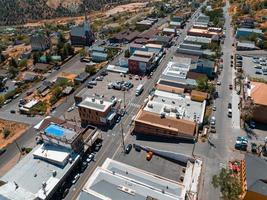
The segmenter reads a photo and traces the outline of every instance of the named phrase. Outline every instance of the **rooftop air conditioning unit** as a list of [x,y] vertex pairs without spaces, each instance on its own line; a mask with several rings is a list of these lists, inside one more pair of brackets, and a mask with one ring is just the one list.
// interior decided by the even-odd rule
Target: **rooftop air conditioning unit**
[[149,108],[153,108],[153,104],[151,103],[149,103],[148,106]]
[[57,174],[57,171],[55,170],[53,170],[52,174],[54,178]]
[[176,113],[178,112],[176,108],[171,108],[171,112]]
[[92,98],[92,102],[95,102],[95,98]]
[[100,100],[100,104],[103,104],[105,102],[102,100]]
[[135,191],[131,189],[124,186],[118,186],[118,189],[122,191],[131,195],[135,195]]
[[164,112],[170,113],[170,108],[165,106],[164,108]]
[[179,119],[180,119],[180,114],[178,113],[176,113],[176,118]]
[[166,113],[165,112],[161,112],[160,115],[161,118],[165,118]]

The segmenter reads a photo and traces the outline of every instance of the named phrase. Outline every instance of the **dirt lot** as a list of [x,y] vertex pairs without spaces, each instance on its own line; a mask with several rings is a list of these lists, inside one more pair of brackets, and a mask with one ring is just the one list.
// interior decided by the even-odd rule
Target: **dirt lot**
[[[0,148],[2,148],[6,146],[11,143],[20,136],[28,129],[28,125],[11,121],[7,121],[2,119],[0,119]],[[9,136],[5,139],[4,136],[3,132],[4,128],[8,129],[10,132]]]
[[112,9],[108,10],[105,14],[107,16],[113,15],[118,13],[125,12],[133,12],[145,7],[147,3],[147,2],[143,3],[132,3],[118,6]]

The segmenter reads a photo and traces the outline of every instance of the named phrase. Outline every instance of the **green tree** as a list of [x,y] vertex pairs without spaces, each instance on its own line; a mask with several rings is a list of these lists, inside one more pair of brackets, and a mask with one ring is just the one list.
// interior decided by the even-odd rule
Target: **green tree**
[[87,55],[86,51],[83,47],[83,49],[79,50],[80,57],[83,58],[81,57],[86,57]]
[[4,95],[0,95],[0,107],[3,106],[4,102],[5,102],[5,98]]
[[95,74],[97,70],[95,66],[86,66],[85,71],[86,72],[90,74],[90,75]]
[[33,56],[33,64],[36,65],[34,64],[38,63],[39,59],[42,55],[42,53],[40,52],[34,52],[32,58]]
[[203,77],[205,78],[201,78],[197,80],[197,86],[195,88],[196,90],[204,92],[207,92],[211,94],[215,92],[215,88],[213,84],[211,82],[210,84],[207,77]]
[[12,67],[14,66],[9,66],[8,70],[11,76],[11,78],[17,77],[15,76],[17,75],[19,71],[18,68]]
[[130,52],[128,48],[124,53],[124,56],[127,58],[131,57],[130,56]]
[[27,67],[27,59],[23,59],[19,62],[18,67],[21,69]]
[[248,121],[252,120],[253,116],[253,113],[256,107],[256,106],[252,99],[250,98],[245,101],[247,102],[245,102],[241,112],[241,118],[246,122],[250,122]]
[[14,58],[11,58],[10,62],[9,60],[9,64],[10,68],[11,66],[15,68],[18,68],[18,64],[16,60]]
[[212,179],[212,185],[216,188],[220,188],[220,191],[222,195],[222,199],[225,200],[239,200],[241,195],[242,191],[239,180],[235,175],[233,171],[231,170],[222,168],[218,175],[214,175]]
[[9,129],[5,128],[4,127],[3,134],[4,139],[8,138],[9,134],[10,136],[11,131]]

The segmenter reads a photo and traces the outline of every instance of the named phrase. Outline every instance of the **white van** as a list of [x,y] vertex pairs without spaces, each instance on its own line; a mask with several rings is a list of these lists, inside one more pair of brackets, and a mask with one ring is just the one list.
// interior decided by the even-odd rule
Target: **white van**
[[136,96],[138,96],[143,92],[144,88],[145,87],[141,84],[137,86],[139,87],[136,88]]
[[228,109],[228,117],[230,117],[231,119],[232,115],[232,109]]

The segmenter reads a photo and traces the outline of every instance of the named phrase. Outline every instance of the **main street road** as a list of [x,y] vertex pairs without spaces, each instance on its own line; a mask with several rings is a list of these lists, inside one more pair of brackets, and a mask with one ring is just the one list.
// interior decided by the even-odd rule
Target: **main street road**
[[[228,0],[224,9],[226,37],[224,43],[222,47],[223,55],[223,70],[219,78],[217,79],[221,81],[221,86],[217,86],[217,90],[219,94],[219,98],[215,100],[216,110],[213,114],[216,118],[216,134],[210,135],[210,140],[214,145],[213,147],[205,143],[197,143],[195,151],[197,155],[203,158],[205,164],[203,169],[204,175],[203,186],[200,192],[200,199],[210,199],[215,200],[219,199],[220,195],[219,191],[214,189],[211,184],[212,176],[218,173],[221,168],[226,166],[231,159],[236,158],[240,158],[241,154],[234,150],[234,145],[235,139],[241,132],[239,124],[239,116],[238,103],[235,90],[229,90],[229,84],[233,83],[234,74],[234,70],[230,67],[231,61],[231,55],[233,55],[234,50],[232,44],[234,40],[233,35],[233,30],[231,26],[231,18],[228,13],[229,3]],[[228,103],[232,103],[233,113],[235,113],[232,118],[228,118],[227,114],[228,112]]]
[[[76,199],[80,192],[82,188],[97,166],[100,166],[104,162],[106,158],[114,158],[118,152],[122,151],[122,140],[121,127],[123,127],[124,137],[125,143],[127,143],[128,138],[130,134],[130,125],[132,117],[136,114],[139,108],[133,106],[129,106],[132,104],[138,105],[142,105],[145,99],[154,85],[157,81],[160,75],[161,75],[167,64],[170,61],[174,54],[178,45],[182,42],[188,30],[192,25],[196,17],[194,17],[181,32],[180,36],[177,41],[177,46],[172,46],[169,51],[167,51],[165,58],[162,60],[152,78],[148,80],[144,86],[145,90],[139,97],[133,99],[131,103],[127,106],[127,114],[121,120],[121,124],[116,125],[113,129],[108,131],[107,133],[102,133],[110,136],[106,136],[107,139],[103,141],[103,146],[101,150],[97,153],[95,162],[91,163],[89,165],[75,185],[72,186],[68,194],[65,199],[68,200],[72,200]],[[193,16],[196,16],[200,11],[201,7],[200,7]]]

